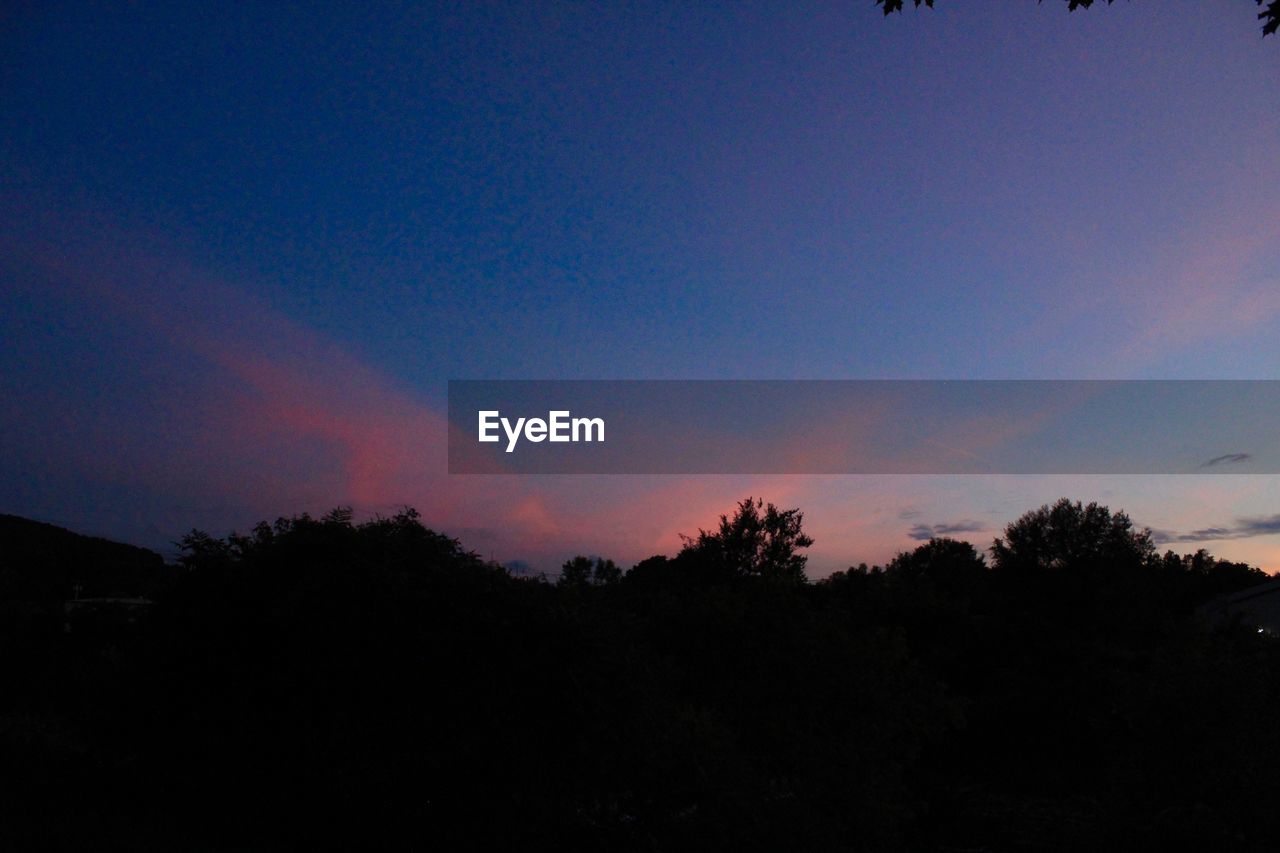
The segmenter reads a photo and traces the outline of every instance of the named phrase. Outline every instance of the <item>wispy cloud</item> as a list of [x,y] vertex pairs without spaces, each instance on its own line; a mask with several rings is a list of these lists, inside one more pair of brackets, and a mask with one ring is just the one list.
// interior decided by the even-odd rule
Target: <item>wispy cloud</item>
[[1200,467],[1212,467],[1220,465],[1227,465],[1239,463],[1248,460],[1252,458],[1251,454],[1245,453],[1231,453],[1212,458],[1203,463]]
[[[500,551],[514,541],[534,548],[555,541],[561,532],[545,492],[536,482],[505,475],[494,479],[449,477],[446,465],[447,422],[442,411],[418,391],[355,355],[340,343],[280,313],[245,286],[205,272],[164,239],[82,213],[96,228],[69,229],[58,212],[46,213],[45,228],[30,227],[0,243],[51,283],[51,297],[84,306],[110,321],[117,336],[151,352],[156,359],[186,366],[180,384],[136,382],[131,406],[117,405],[108,417],[94,418],[90,445],[114,448],[114,453],[67,461],[83,481],[110,480],[135,492],[149,491],[178,502],[216,508],[185,520],[216,531],[278,514],[349,504],[363,514],[409,505],[417,507],[427,522],[448,531],[483,521],[495,534],[486,544]],[[58,242],[51,234],[97,233],[99,238]],[[152,439],[155,422],[163,425],[166,441]],[[62,406],[74,411],[74,400],[66,398]],[[102,359],[122,357],[108,351]]]
[[1231,526],[1215,526],[1184,532],[1164,530],[1153,530],[1153,539],[1157,544],[1180,543],[1188,543],[1234,539],[1241,539],[1280,534],[1280,513],[1272,516],[1240,518]]
[[1206,211],[1202,220],[1182,235],[1170,236],[1161,256],[1164,260],[1144,265],[1123,284],[1139,330],[1116,357],[1118,363],[1138,364],[1153,361],[1175,345],[1181,348],[1201,344],[1222,335],[1240,335],[1275,319],[1280,313],[1280,295],[1273,273],[1267,273],[1263,262],[1275,241],[1277,220],[1274,200],[1258,200],[1245,205],[1231,195],[1228,210]]
[[1280,514],[1267,517],[1245,519],[1241,521],[1239,530],[1245,535],[1252,536],[1270,535],[1280,533]]
[[965,520],[951,523],[940,523],[931,525],[921,524],[914,525],[908,532],[908,537],[917,541],[927,541],[934,538],[966,533],[979,532],[987,529],[988,525],[977,521]]

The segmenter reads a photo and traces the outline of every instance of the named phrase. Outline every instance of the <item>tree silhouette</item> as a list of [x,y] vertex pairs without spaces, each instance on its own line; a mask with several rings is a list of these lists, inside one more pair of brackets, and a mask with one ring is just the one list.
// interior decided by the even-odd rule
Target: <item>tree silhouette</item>
[[592,559],[579,555],[565,562],[562,566],[557,585],[561,587],[583,587],[589,585],[592,571]]
[[[1263,37],[1275,33],[1280,27],[1280,0],[1255,0],[1256,4],[1261,7],[1265,4],[1265,8],[1259,13],[1258,18],[1263,22],[1262,29]],[[904,0],[876,0],[876,5],[882,6],[884,15],[902,11],[904,4]],[[1090,8],[1095,0],[1066,0],[1069,12],[1079,8]],[[930,8],[934,6],[933,0],[913,0],[915,7],[919,8],[922,4]],[[1103,0],[1107,5],[1111,5],[1114,0]]]
[[602,586],[616,583],[621,580],[622,572],[613,560],[598,557],[594,558],[579,555],[563,563],[557,587],[573,587]]
[[1270,579],[1266,573],[1248,564],[1217,559],[1204,549],[1199,549],[1193,554],[1179,555],[1172,551],[1166,551],[1160,561],[1165,574],[1181,581],[1185,596],[1192,604],[1201,604],[1215,596],[1238,591]]
[[995,568],[1002,571],[1041,572],[1101,565],[1134,567],[1151,562],[1156,557],[1149,530],[1135,530],[1129,517],[1121,510],[1113,514],[1107,507],[1092,503],[1086,505],[1064,498],[1025,514],[1007,527],[1004,536],[995,540],[991,548]]
[[813,544],[813,539],[802,532],[802,514],[799,509],[779,510],[771,503],[750,496],[740,501],[732,518],[721,514],[719,528],[713,532],[700,529],[697,537],[682,537],[685,543],[681,556],[698,558],[737,576],[756,576],[803,582],[807,557],[798,551]]
[[981,582],[986,573],[985,562],[970,543],[944,537],[931,539],[911,552],[899,554],[886,566],[885,571],[890,578],[929,582],[942,593],[953,596],[965,593]]
[[612,559],[597,558],[593,567],[593,582],[597,585],[608,585],[616,583],[620,581],[622,576],[622,570]]

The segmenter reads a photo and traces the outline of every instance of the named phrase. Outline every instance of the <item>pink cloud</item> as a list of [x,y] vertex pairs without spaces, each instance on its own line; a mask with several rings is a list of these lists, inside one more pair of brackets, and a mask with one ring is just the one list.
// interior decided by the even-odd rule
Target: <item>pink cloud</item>
[[[99,459],[90,451],[79,455],[83,472],[220,506],[241,506],[245,513],[287,514],[348,503],[363,511],[389,511],[400,505],[415,505],[430,522],[443,528],[473,524],[477,513],[509,539],[544,541],[555,532],[551,514],[529,490],[529,482],[515,477],[479,478],[449,477],[446,470],[447,421],[443,414],[401,383],[363,362],[342,347],[284,316],[247,291],[200,270],[164,245],[164,241],[99,221],[85,228],[86,214],[6,242],[56,287],[56,296],[101,311],[104,320],[169,359],[198,365],[175,385],[151,388],[146,399],[158,408],[148,416],[165,423],[165,438],[138,434],[138,423],[122,423],[119,410],[92,425],[86,443],[118,450]],[[67,233],[94,234],[96,239],[70,242],[59,238]],[[235,524],[249,524],[255,519],[243,515]]]
[[[58,287],[55,297],[101,309],[103,322],[121,325],[135,340],[185,366],[148,392],[148,419],[164,428],[133,433],[113,400],[94,423],[66,423],[67,438],[55,446],[88,475],[171,496],[174,503],[197,506],[185,525],[244,528],[260,518],[351,503],[364,514],[415,505],[428,523],[499,559],[527,558],[549,571],[573,553],[599,553],[627,563],[655,553],[675,553],[684,535],[711,526],[747,494],[806,511],[806,527],[816,539],[810,564],[817,576],[862,560],[880,562],[913,545],[903,508],[918,507],[924,524],[946,523],[964,514],[990,522],[994,533],[1020,513],[1064,494],[1107,499],[1046,478],[990,480],[967,477],[831,477],[783,475],[751,477],[588,477],[448,476],[445,416],[417,392],[342,346],[290,319],[248,290],[202,271],[160,239],[86,217],[50,228],[47,212],[31,226],[1,239],[5,251],[41,272]],[[1278,497],[1237,477],[1211,491],[1204,477],[1190,483],[1165,479],[1161,488],[1137,501],[1115,502],[1139,510],[1152,526],[1195,527],[1222,516],[1225,501],[1235,515],[1257,514],[1260,503]],[[779,449],[780,458],[798,461],[848,449],[852,440],[884,427],[887,410],[854,412],[807,432]],[[943,452],[982,454],[1044,422],[1038,418],[1022,424],[953,423],[935,437]],[[1280,547],[1260,539],[1223,544],[1216,552],[1278,566]],[[1223,243],[1226,253],[1258,251],[1265,229],[1241,245]],[[1280,311],[1280,303],[1258,291],[1255,308]],[[1208,250],[1191,269],[1212,269],[1214,253]],[[1169,506],[1186,497],[1185,510],[1169,518]],[[1193,274],[1188,271],[1183,291],[1194,296]],[[985,532],[968,537],[981,547],[991,538]],[[49,235],[94,234],[74,242]],[[998,510],[978,512],[976,506],[998,504]],[[49,408],[60,403],[53,388]]]

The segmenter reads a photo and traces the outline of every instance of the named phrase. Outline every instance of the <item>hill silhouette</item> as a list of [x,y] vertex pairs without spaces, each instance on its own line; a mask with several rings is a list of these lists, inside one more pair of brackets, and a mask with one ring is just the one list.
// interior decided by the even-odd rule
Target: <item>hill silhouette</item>
[[151,590],[166,575],[163,557],[153,551],[103,538],[83,535],[57,526],[12,515],[0,514],[0,598],[60,603],[76,597],[140,596]]

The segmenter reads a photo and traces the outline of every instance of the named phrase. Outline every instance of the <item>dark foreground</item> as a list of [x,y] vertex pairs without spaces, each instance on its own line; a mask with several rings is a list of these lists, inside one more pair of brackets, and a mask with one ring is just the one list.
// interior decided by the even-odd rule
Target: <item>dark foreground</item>
[[4,849],[274,850],[285,849],[915,850],[1272,849],[1280,833],[1280,728],[1276,720],[1280,647],[1252,624],[1208,623],[1196,609],[1216,596],[1269,580],[1255,569],[1198,556],[1159,555],[1123,515],[1064,502],[1026,515],[998,541],[989,567],[967,543],[938,539],[878,570],[854,569],[817,584],[803,581],[799,514],[766,516],[745,504],[673,558],[651,558],[620,577],[606,561],[576,561],[560,584],[517,578],[421,526],[413,513],[355,526],[347,513],[287,520],[226,541],[191,535],[181,566],[166,566],[155,555],[8,517],[0,518],[0,842]]

